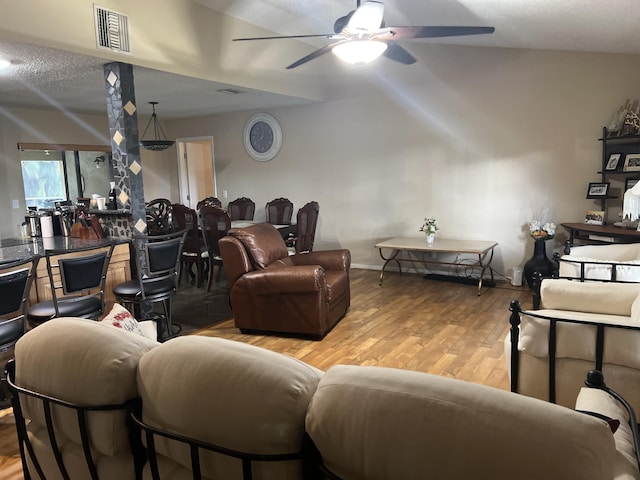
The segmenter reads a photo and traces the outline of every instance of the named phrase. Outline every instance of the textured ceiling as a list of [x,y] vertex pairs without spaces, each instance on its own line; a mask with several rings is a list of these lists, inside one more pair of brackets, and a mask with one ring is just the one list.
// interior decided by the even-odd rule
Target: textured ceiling
[[[585,0],[386,0],[385,5],[385,25],[480,25],[496,27],[493,35],[402,42],[405,49],[416,52],[422,43],[441,43],[497,47],[587,51],[640,55],[640,11],[635,0],[596,1]],[[34,108],[65,109],[81,113],[105,112],[106,97],[102,76],[102,65],[109,60],[16,42],[8,39],[0,39],[0,56],[22,60],[0,74],[0,105]],[[144,114],[143,103],[160,100],[157,110],[160,118],[180,118],[253,109],[263,109],[305,103],[303,99],[242,88],[243,94],[229,95],[218,91],[232,86],[134,66],[137,102]],[[279,34],[302,34],[331,33],[334,20],[356,7],[353,0],[193,0],[204,6],[221,11]],[[298,58],[298,54],[287,53],[294,40],[274,40],[282,51],[279,56],[283,65],[274,65],[273,69],[280,69]],[[332,60],[323,58],[314,61],[325,71]],[[329,40],[317,39],[307,41],[317,46],[325,45]],[[250,44],[258,51],[265,47],[261,41]],[[299,68],[319,68],[306,65]],[[402,65],[397,68],[412,68]]]
[[[103,65],[111,60],[83,55],[56,49],[4,40],[0,40],[0,57],[22,60],[21,62],[0,73],[0,105],[5,106],[67,110],[77,113],[106,113],[106,92],[103,77]],[[293,105],[303,103],[302,99],[242,88],[236,88],[243,93],[232,95],[218,91],[225,89],[234,89],[234,86],[134,66],[134,79],[136,87],[136,101],[142,113],[151,114],[151,107],[145,104],[150,101],[161,101],[157,106],[158,116],[162,118],[182,118],[253,109],[267,109],[271,107]]]

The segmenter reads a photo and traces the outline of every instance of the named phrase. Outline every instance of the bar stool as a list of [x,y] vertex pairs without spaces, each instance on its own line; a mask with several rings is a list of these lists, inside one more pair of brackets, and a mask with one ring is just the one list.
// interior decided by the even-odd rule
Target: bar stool
[[64,249],[52,249],[45,252],[46,263],[52,299],[36,303],[27,309],[26,316],[29,326],[33,328],[51,319],[58,317],[76,317],[96,319],[104,312],[104,294],[107,271],[114,247],[114,242],[98,247],[77,248],[72,250]]
[[[0,264],[0,365],[4,365],[8,361],[12,359],[16,341],[25,333],[25,326],[24,315],[37,261],[38,256],[31,256],[20,260]],[[0,409],[8,407],[10,402],[7,392],[3,374],[1,381],[2,385],[0,389]]]
[[[188,231],[183,230],[172,234],[152,236],[134,236],[133,241],[137,278],[117,285],[112,289],[117,301],[126,306],[131,313],[136,306],[161,302],[163,307],[167,337],[173,336],[171,313],[171,298],[176,292],[182,248]],[[157,322],[158,339],[162,338],[161,325]],[[139,312],[139,320],[144,320],[144,312]]]

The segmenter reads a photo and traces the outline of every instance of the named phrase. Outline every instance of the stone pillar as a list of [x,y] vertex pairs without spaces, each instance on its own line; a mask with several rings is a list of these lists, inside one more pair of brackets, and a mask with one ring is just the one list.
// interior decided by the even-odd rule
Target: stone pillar
[[[104,64],[104,73],[111,144],[115,171],[114,176],[116,183],[116,198],[118,209],[124,209],[130,211],[130,232],[134,235],[147,235],[147,229],[142,170],[142,165],[140,157],[139,134],[134,84],[133,65],[117,62]],[[135,316],[139,319],[152,318],[154,314],[152,304],[140,304],[140,311],[135,311]],[[143,272],[147,267],[143,252],[139,252],[137,262]]]
[[133,234],[146,234],[147,230],[142,170],[142,164],[140,158],[139,134],[132,65],[118,62],[104,64],[104,73],[107,101],[107,108],[114,167],[115,171],[114,176],[116,183],[116,199],[119,209],[129,210],[131,214],[130,221],[131,229]]

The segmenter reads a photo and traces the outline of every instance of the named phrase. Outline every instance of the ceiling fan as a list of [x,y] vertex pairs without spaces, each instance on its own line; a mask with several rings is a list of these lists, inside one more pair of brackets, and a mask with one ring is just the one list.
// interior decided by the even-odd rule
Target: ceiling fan
[[394,41],[398,40],[484,34],[489,34],[495,31],[494,27],[452,26],[407,26],[385,27],[383,18],[384,6],[381,2],[369,0],[361,5],[360,0],[356,0],[357,8],[334,22],[334,34],[320,34],[240,38],[233,39],[233,41],[243,41],[322,37],[337,41],[316,50],[285,68],[290,69],[297,67],[331,51],[347,62],[355,64],[368,63],[381,55],[404,64],[412,64],[417,61],[409,52]]

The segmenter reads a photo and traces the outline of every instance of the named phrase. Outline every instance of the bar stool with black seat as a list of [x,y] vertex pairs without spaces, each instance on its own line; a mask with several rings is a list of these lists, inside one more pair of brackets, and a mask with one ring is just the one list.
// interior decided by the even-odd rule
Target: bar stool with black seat
[[[30,257],[0,264],[0,366],[13,358],[14,347],[16,342],[25,332],[25,311],[38,256],[30,256]],[[0,409],[6,408],[10,402],[5,387],[3,374],[1,382],[0,390]]]
[[66,249],[54,249],[45,251],[45,257],[50,286],[51,300],[47,300],[36,303],[28,307],[26,315],[29,326],[32,328],[56,317],[75,317],[97,319],[104,311],[105,288],[107,271],[115,244],[110,242],[99,247],[92,246],[70,250]]
[[[140,305],[147,304],[162,303],[167,338],[173,335],[171,312],[171,298],[176,292],[181,254],[187,232],[185,230],[165,235],[147,236],[136,236],[132,239],[134,250],[136,270],[136,278],[116,285],[113,290],[116,301],[126,306],[133,313],[133,309],[137,306],[139,311],[134,314],[140,320],[145,320],[148,315]],[[158,339],[163,337],[161,324],[157,322]]]

